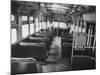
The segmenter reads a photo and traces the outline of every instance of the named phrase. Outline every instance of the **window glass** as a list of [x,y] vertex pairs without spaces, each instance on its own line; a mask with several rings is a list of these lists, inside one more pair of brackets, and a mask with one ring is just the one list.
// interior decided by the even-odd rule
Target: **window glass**
[[38,27],[39,23],[38,25],[38,18],[35,18],[36,30],[37,33],[39,29]]
[[47,21],[47,27],[50,28],[51,26],[50,27],[50,23],[51,22]]
[[42,22],[42,29],[46,29],[46,22]]
[[26,16],[22,16],[22,21],[27,21],[28,19],[28,17]]
[[22,36],[23,38],[27,36],[28,36],[28,24],[24,25],[22,25]]
[[82,32],[86,32],[86,29],[84,28],[83,27]]
[[66,29],[67,27],[66,23],[60,22],[59,24],[59,28],[61,28]]
[[41,30],[41,27],[42,23],[40,21],[39,23],[39,30]]
[[52,23],[54,27],[54,28],[58,28],[58,22],[52,22]]
[[96,21],[96,14],[94,13],[86,13],[88,14],[83,14],[83,20],[86,21]]
[[49,27],[50,25],[50,27],[54,27],[53,23],[50,23]]
[[71,24],[71,28],[70,30],[71,34],[72,32],[76,32],[76,28],[74,24]]
[[38,18],[35,18],[35,21],[37,27],[38,25]]
[[82,28],[80,26],[79,28],[79,32],[81,32]]
[[30,17],[30,20],[33,20],[33,17]]
[[34,24],[30,24],[30,34],[33,34],[34,32]]
[[36,30],[37,33],[39,30],[37,25]]
[[14,15],[11,15],[11,21],[14,21],[15,18]]
[[15,43],[17,40],[17,30],[15,29],[11,29],[11,43]]
[[75,29],[76,31],[77,33],[79,29],[77,25]]

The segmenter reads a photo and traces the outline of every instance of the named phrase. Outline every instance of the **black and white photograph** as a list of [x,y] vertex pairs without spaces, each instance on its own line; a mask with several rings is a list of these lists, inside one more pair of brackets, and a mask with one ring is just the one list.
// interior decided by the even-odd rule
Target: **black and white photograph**
[[11,54],[10,61],[11,67],[10,65],[11,70],[10,74],[13,75],[25,75],[29,74],[33,75],[37,73],[41,73],[60,72],[68,72],[75,71],[92,70],[96,70],[96,5],[75,4],[65,3],[46,2],[32,1],[11,0],[11,7],[10,20],[11,18],[10,25],[10,29],[11,35],[10,33],[11,43]]

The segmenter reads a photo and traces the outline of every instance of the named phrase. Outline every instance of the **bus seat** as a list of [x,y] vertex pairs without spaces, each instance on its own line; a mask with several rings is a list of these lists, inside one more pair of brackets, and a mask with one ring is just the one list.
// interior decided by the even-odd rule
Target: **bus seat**
[[53,37],[49,35],[41,34],[37,33],[39,34],[30,35],[33,37],[40,37],[45,38],[49,38],[51,42],[53,39]]
[[95,59],[94,61],[91,57],[87,56],[79,56],[75,57],[74,55],[72,62],[72,70],[82,70],[91,69],[95,69],[96,67],[96,66]]
[[47,37],[34,36],[30,36],[29,39],[34,40],[39,40],[43,41],[47,43],[47,45],[51,45],[52,43],[51,39]]
[[37,60],[43,60],[43,61],[47,58],[48,54],[48,50],[47,52],[45,43],[33,43],[25,42],[21,42],[15,46],[12,47],[12,57],[22,57],[20,58],[27,57],[32,57],[36,59]]
[[62,37],[71,38],[73,38],[73,34],[71,34],[64,33],[60,36]]
[[70,60],[71,56],[72,48],[72,43],[68,43],[64,42],[62,45],[62,57],[68,57]]
[[61,39],[61,43],[65,42],[68,43],[72,43],[73,42],[73,38],[69,38],[63,37]]
[[50,43],[49,45],[50,42],[48,38],[43,38],[39,37],[35,38],[37,37],[30,37],[28,38],[23,40],[22,42],[26,42],[37,43],[45,43],[46,45],[47,50],[51,49],[50,48]]
[[[11,74],[22,74],[35,73],[42,72],[42,68],[40,63],[39,65],[41,66],[37,67],[37,61],[33,58],[11,58]],[[38,70],[38,68],[39,68],[39,69]]]

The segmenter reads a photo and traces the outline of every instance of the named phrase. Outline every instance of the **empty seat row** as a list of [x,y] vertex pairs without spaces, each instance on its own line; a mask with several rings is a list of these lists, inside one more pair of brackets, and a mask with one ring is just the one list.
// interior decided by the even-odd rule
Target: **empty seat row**
[[[42,31],[40,32],[38,32],[21,41],[16,44],[11,46],[11,58],[12,56],[11,65],[12,74],[19,74],[26,73],[24,74],[29,73],[33,73],[42,72],[41,64],[40,63],[36,63],[38,62],[45,61],[48,56],[48,51],[50,48],[50,47],[52,40],[53,37],[51,33],[46,31],[47,32]],[[31,57],[33,59],[28,59]],[[34,59],[36,60],[33,60]]]
[[31,57],[35,58],[35,59],[40,61],[43,60],[43,61],[47,58],[48,54],[48,50],[50,50],[50,46],[52,41],[51,42],[51,37],[48,37],[52,34],[47,33],[49,34],[45,33],[40,32],[42,33],[37,32],[39,33],[35,33],[39,35],[32,35],[29,37],[16,44],[11,47],[11,53],[12,57],[21,57],[19,58],[27,57]]
[[74,35],[70,34],[66,33],[67,34],[63,33],[61,36],[61,44],[62,48],[61,46],[62,50],[62,57],[69,57],[67,58],[71,59],[72,48],[73,36]]
[[42,35],[32,35],[28,38],[31,39],[37,39],[38,37],[38,40],[42,40],[41,39],[45,41],[49,41],[48,42],[51,46],[52,40],[50,37]]
[[50,38],[50,41],[52,41],[53,37],[53,33],[49,32],[40,31],[40,32],[35,33],[33,36],[46,37]]
[[66,33],[62,33],[61,37],[72,38],[73,38],[73,34]]
[[62,57],[66,57],[70,59],[71,59],[72,49],[72,43],[68,43],[64,42],[62,45]]
[[26,42],[37,43],[45,43],[46,45],[46,50],[50,50],[50,39],[48,38],[37,37],[33,37],[31,36],[26,39],[22,40],[22,42]]
[[42,68],[40,63],[39,63],[33,58],[11,58],[11,73],[12,75],[15,74],[23,74],[34,73],[38,73],[42,72]]
[[20,58],[31,57],[36,58],[34,59],[43,61],[47,58],[48,54],[48,52],[46,48],[46,44],[44,43],[37,43],[23,42],[19,42],[21,43],[16,44],[18,45],[12,46],[12,52],[11,50],[12,54],[12,57],[19,57]]

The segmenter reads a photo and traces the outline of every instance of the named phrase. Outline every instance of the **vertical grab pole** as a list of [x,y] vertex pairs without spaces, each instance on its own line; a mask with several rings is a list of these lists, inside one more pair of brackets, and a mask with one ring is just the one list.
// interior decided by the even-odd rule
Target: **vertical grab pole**
[[90,36],[89,38],[90,32],[90,26],[88,32],[87,43],[87,47],[89,44],[89,40]]
[[73,40],[72,47],[71,58],[71,64],[72,66],[73,56],[73,51],[75,50],[73,50],[75,43],[74,45],[75,37],[75,32],[73,35]]
[[57,35],[58,37],[58,33],[59,31],[58,32],[59,28],[59,20],[58,23]]
[[43,18],[41,18],[41,30],[42,28],[42,27],[43,23],[42,25],[43,21],[42,23]]
[[93,52],[94,51],[96,42],[96,37],[94,36],[93,48]]
[[57,36],[59,36],[59,25],[60,21],[59,23],[60,19],[58,17],[58,27],[57,32]]
[[39,31],[39,18],[38,16],[37,20],[38,26],[37,24],[38,29],[38,33]]
[[34,34],[36,31],[36,17],[34,17]]
[[21,34],[22,30],[22,17],[19,13],[19,15],[17,15],[18,27],[18,35],[17,33],[18,37],[18,41],[21,41],[22,37],[22,32]]
[[90,35],[89,47],[91,47],[91,40],[93,36],[92,37],[92,32],[93,30],[91,28]]
[[28,16],[28,35],[30,35],[30,16]]
[[38,23],[37,21],[38,25],[38,33],[39,31],[39,16],[37,19]]

